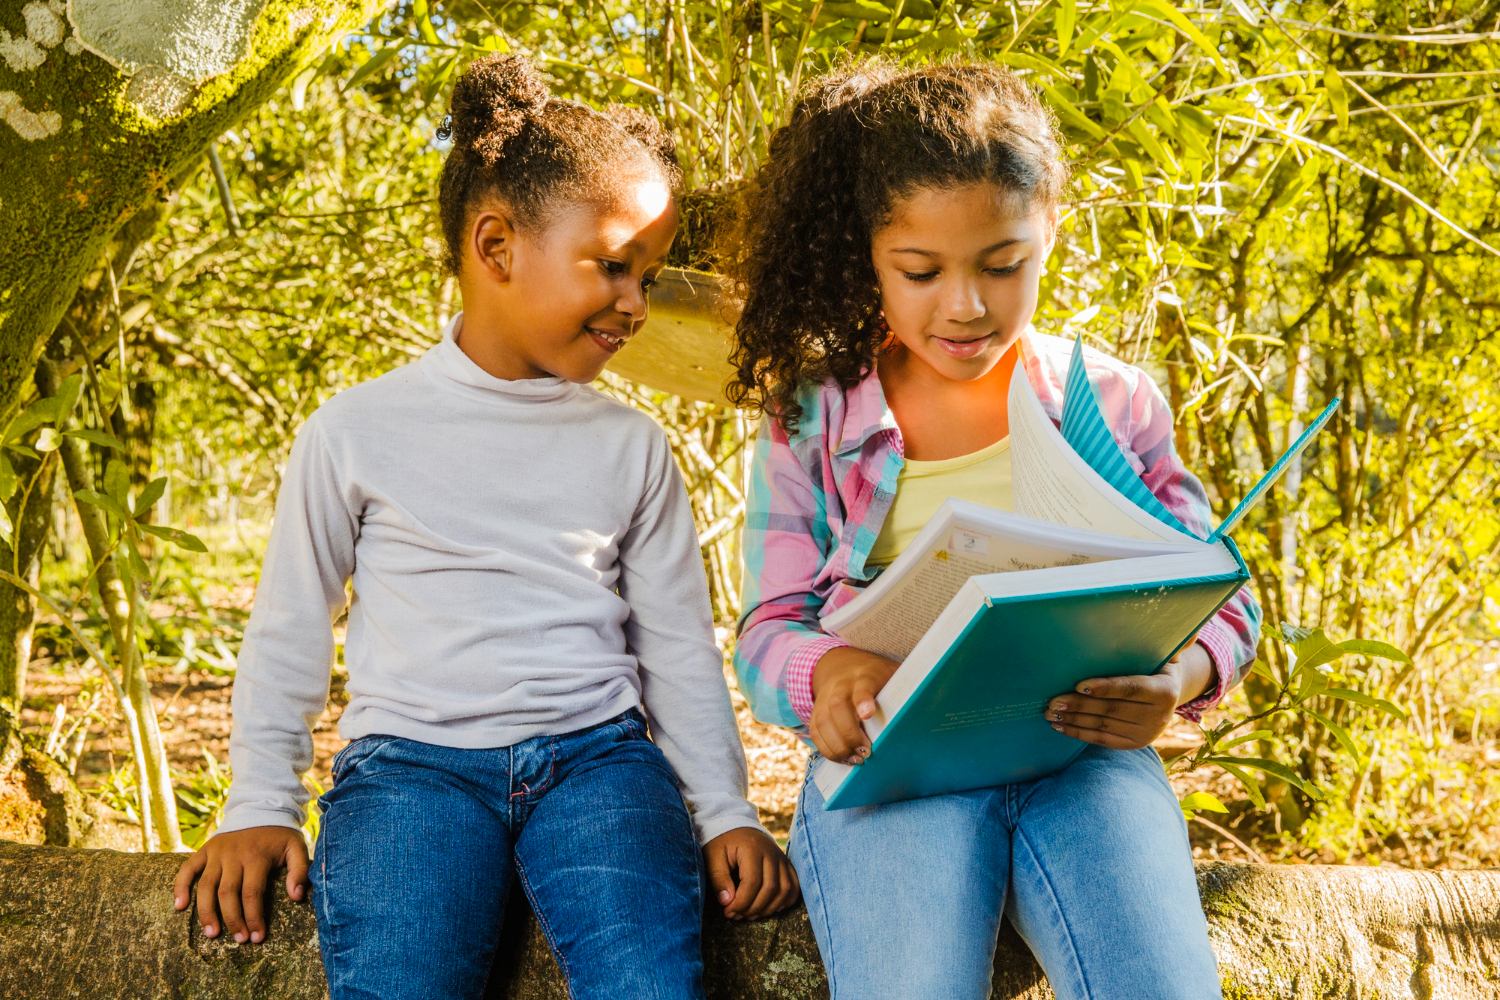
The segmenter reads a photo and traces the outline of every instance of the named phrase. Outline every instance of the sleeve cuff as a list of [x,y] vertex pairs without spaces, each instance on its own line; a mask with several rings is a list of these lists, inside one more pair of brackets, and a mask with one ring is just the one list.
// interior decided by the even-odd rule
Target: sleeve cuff
[[843,640],[824,634],[820,634],[801,644],[791,656],[786,669],[786,691],[791,708],[804,724],[809,722],[813,709],[812,677],[817,662],[830,650],[847,646]]
[[1237,679],[1232,641],[1215,618],[1206,623],[1200,631],[1196,641],[1208,653],[1216,678],[1215,683],[1199,697],[1177,708],[1176,713],[1191,722],[1200,722],[1204,714],[1222,702]]

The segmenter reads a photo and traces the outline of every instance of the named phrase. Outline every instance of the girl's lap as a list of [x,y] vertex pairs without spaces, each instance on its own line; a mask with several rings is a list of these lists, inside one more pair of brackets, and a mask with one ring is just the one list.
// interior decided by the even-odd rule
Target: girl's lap
[[805,782],[789,852],[796,866],[836,998],[899,994],[910,998],[986,996],[1002,913],[1012,921],[1040,959],[1060,997],[1150,996],[1161,975],[1178,980],[1188,996],[1215,996],[1216,981],[1181,814],[1154,750],[1116,751],[1089,746],[1068,769],[1037,781],[852,810],[825,810],[815,784]]

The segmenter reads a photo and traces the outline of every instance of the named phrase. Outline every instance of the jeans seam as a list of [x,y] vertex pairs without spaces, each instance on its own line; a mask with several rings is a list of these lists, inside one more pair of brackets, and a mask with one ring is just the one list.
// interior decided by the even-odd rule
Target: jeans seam
[[[835,970],[832,922],[826,902],[826,895],[819,886],[817,904],[822,915],[824,926],[828,928],[829,946],[829,954],[822,957],[829,985],[830,997],[836,996],[836,975]],[[811,833],[805,817],[805,803],[806,788],[813,783],[811,779],[811,765],[805,773],[802,806],[796,816],[796,825],[801,827],[802,839],[805,844],[813,883],[818,885],[818,865],[814,851]]]
[[566,958],[556,943],[553,931],[543,911],[539,906],[519,853],[514,853],[514,864],[522,890],[530,903],[533,914],[563,974],[569,1000],[576,1000],[576,995],[573,989],[572,974]]
[[[1082,988],[1084,1000],[1090,1000],[1093,994],[1079,960],[1079,951],[1069,922],[1050,879],[1026,833],[1018,823],[1015,828],[1013,836],[1025,847],[1051,899],[1055,912],[1060,918],[1078,981]],[[1014,861],[1012,875],[1014,879]]]

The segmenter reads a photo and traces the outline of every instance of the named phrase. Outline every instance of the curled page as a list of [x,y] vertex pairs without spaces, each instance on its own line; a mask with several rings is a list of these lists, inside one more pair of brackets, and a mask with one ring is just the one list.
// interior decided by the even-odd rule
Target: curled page
[[1175,542],[1200,541],[1193,536],[1175,529],[1147,513],[1112,486],[1082,458],[1065,439],[1047,415],[1028,378],[1019,369],[1010,382],[1008,405],[1011,439],[1013,494],[1016,511],[1027,516],[1125,537]]

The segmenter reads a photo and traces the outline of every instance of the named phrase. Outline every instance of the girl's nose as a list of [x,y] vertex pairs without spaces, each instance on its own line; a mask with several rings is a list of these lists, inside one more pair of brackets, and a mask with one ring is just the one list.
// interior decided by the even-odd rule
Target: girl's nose
[[957,282],[945,296],[944,309],[945,318],[951,321],[962,323],[971,322],[985,315],[987,310],[976,284],[969,282]]
[[615,307],[618,312],[629,317],[634,323],[638,323],[645,319],[648,307],[646,294],[639,284],[632,283],[620,296],[615,303]]

